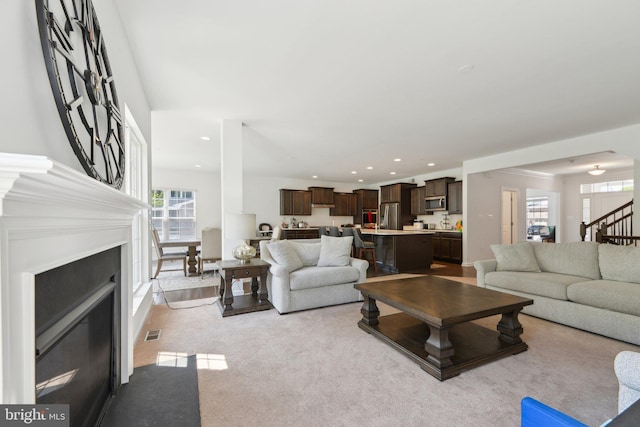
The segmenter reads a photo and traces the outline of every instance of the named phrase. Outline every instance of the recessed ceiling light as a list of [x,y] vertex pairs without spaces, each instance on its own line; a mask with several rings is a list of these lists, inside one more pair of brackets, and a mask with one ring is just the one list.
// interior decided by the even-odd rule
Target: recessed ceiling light
[[462,74],[467,73],[468,73],[474,70],[474,66],[471,64],[467,64],[463,65],[458,68],[458,72]]
[[196,164],[195,167],[197,168],[201,168],[201,165],[200,164]]
[[371,170],[374,168],[371,166],[367,166],[366,168],[367,170]]
[[401,158],[398,158],[394,159],[394,162],[400,162],[401,160]]
[[435,166],[435,163],[428,163],[428,166],[433,167],[431,166]]
[[207,136],[201,136],[201,140],[208,141],[212,138],[209,137]]
[[390,175],[394,175],[397,173],[395,172],[390,172]]
[[357,171],[351,171],[351,174],[357,174]]
[[314,179],[317,179],[318,177],[319,176],[315,175],[311,177]]
[[358,179],[358,182],[362,182],[365,180],[362,179]]

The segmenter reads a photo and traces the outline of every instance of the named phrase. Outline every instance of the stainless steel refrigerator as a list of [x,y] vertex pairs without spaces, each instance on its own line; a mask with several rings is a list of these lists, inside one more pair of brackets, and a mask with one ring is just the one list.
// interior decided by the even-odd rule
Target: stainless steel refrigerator
[[402,225],[400,222],[400,203],[396,202],[390,203],[381,203],[381,208],[379,213],[381,218],[380,221],[380,227],[387,229],[398,230],[402,229]]

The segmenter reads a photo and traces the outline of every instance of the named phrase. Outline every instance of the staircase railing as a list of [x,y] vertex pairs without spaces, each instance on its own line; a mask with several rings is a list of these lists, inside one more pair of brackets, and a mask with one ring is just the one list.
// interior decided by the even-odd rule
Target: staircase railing
[[633,200],[587,224],[582,222],[580,226],[580,234],[583,242],[588,235],[592,241],[596,241],[600,243],[607,243],[619,245],[633,245],[637,246],[640,240],[640,236],[634,236],[632,223],[633,213]]

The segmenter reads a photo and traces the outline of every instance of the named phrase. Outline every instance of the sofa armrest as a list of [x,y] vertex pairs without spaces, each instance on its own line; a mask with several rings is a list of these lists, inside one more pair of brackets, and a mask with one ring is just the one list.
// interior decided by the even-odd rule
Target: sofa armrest
[[366,280],[366,274],[369,266],[369,262],[366,260],[355,258],[350,258],[350,265],[357,268],[359,270],[360,276],[358,282],[359,283],[364,283]]
[[493,259],[494,260],[483,260],[475,261],[474,264],[477,274],[477,286],[482,287],[486,287],[485,280],[485,275],[490,272],[496,271],[497,267],[497,260]]
[[614,363],[614,368],[619,384],[618,409],[618,413],[622,412],[628,407],[640,398],[640,353],[631,351],[621,351],[616,357]]

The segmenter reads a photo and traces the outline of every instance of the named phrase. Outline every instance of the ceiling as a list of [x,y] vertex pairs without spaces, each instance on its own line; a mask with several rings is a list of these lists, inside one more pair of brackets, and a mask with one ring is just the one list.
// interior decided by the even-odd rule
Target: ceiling
[[244,168],[256,175],[309,179],[314,176],[323,181],[377,183],[459,167],[467,160],[614,128],[640,123],[640,3],[636,0],[542,0],[538,1],[484,0],[451,1],[417,0],[384,1],[378,0],[192,0],[116,0],[152,112],[152,151],[154,166],[186,169],[219,170],[220,125],[224,118],[243,121]]

